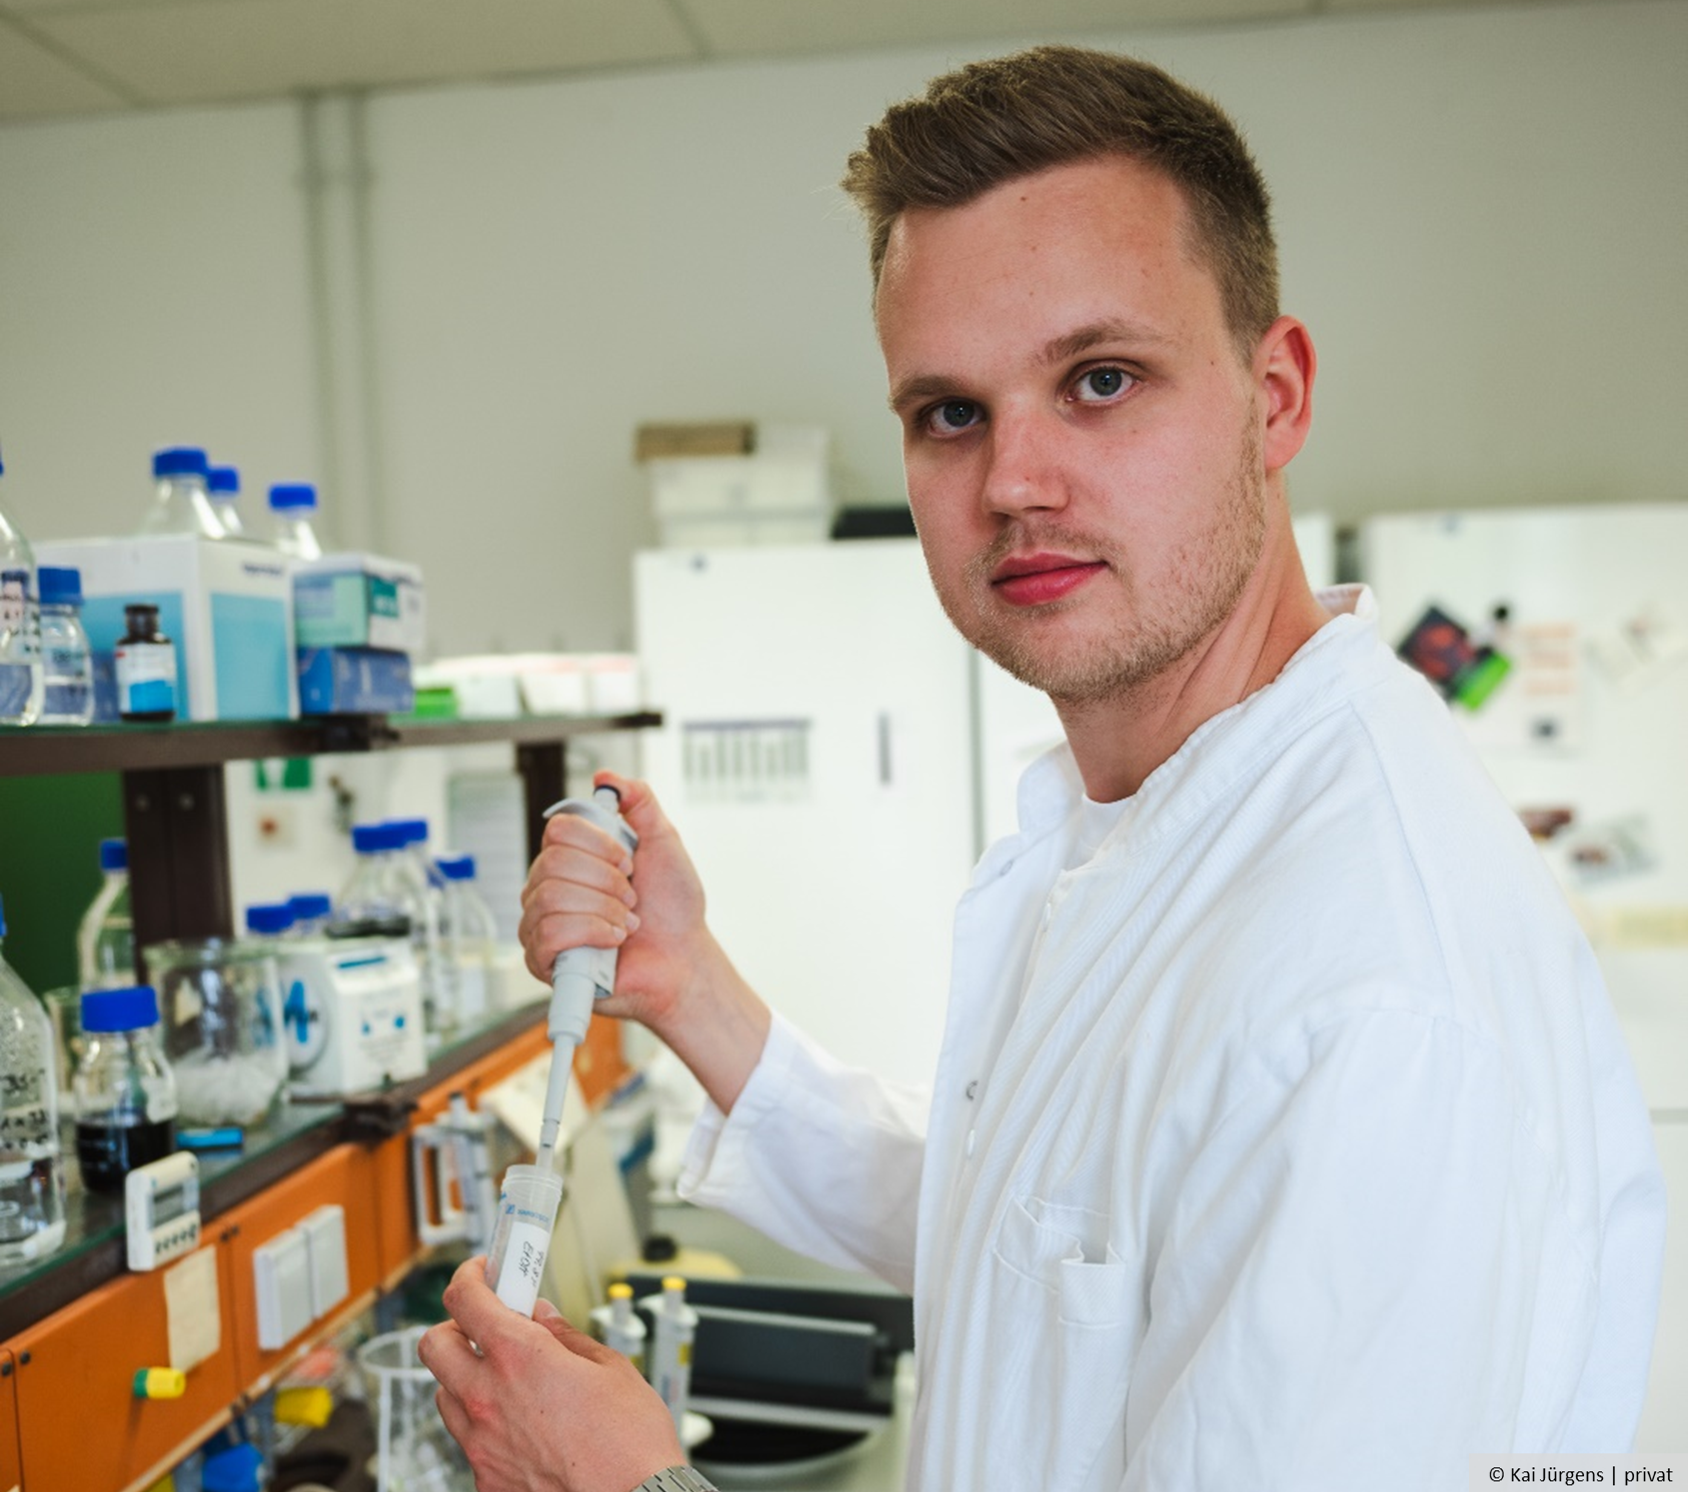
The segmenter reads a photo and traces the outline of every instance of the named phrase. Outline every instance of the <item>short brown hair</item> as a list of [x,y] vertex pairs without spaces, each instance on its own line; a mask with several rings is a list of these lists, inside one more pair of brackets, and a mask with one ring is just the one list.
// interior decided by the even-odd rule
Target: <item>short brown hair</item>
[[1114,155],[1128,156],[1165,174],[1184,194],[1194,232],[1193,252],[1214,272],[1228,325],[1240,348],[1249,351],[1278,315],[1278,273],[1267,188],[1236,126],[1216,104],[1150,64],[1126,56],[1067,46],[1045,46],[959,68],[932,81],[923,95],[892,106],[849,160],[842,185],[868,219],[872,275],[877,286],[893,223],[909,207],[959,207],[1010,180],[1054,166]]

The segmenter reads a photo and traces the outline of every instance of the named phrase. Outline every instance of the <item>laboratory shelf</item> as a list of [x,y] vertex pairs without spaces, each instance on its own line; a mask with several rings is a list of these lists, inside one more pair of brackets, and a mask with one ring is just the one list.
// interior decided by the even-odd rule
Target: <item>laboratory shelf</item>
[[106,771],[134,771],[215,766],[229,761],[503,742],[521,746],[563,742],[576,735],[649,728],[661,724],[660,712],[639,711],[619,714],[530,716],[489,719],[434,719],[361,714],[320,716],[280,721],[180,722],[161,724],[116,724],[82,727],[0,727],[0,777]]
[[[201,1235],[215,1237],[215,1220],[338,1145],[353,1142],[372,1144],[405,1132],[422,1096],[541,1024],[545,1008],[542,1001],[498,1017],[467,1032],[436,1055],[424,1075],[373,1093],[283,1103],[263,1124],[249,1128],[240,1150],[201,1154]],[[78,1188],[67,1197],[67,1233],[65,1245],[43,1261],[0,1270],[0,1341],[16,1334],[127,1270],[123,1196],[91,1193]]]

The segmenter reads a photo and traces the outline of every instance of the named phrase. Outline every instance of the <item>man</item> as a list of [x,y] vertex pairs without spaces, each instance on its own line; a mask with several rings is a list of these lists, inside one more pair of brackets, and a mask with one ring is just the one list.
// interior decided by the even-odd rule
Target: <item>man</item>
[[[696,1071],[710,1096],[681,1186],[795,1246],[914,1290],[919,1378],[908,1485],[924,1489],[1425,1489],[1463,1484],[1469,1453],[1625,1449],[1640,1412],[1662,1259],[1663,1197],[1644,1109],[1591,956],[1527,838],[1488,784],[1434,695],[1377,638],[1363,591],[1310,592],[1292,541],[1283,474],[1307,435],[1316,362],[1307,329],[1279,311],[1266,192],[1244,145],[1220,111],[1152,68],[1120,57],[1052,47],[957,71],[874,127],[845,182],[869,218],[880,335],[919,534],[939,598],[963,635],[1056,702],[1068,747],[1031,767],[1021,786],[1021,832],[987,852],[958,911],[948,1027],[929,1105],[833,1064],[768,1012],[708,933],[698,879],[647,788],[620,783],[641,841],[637,866],[581,820],[554,819],[524,895],[523,939],[536,972],[563,946],[621,944],[616,1012],[645,1021]],[[497,1306],[473,1260],[447,1293],[455,1318],[425,1339],[447,1424],[469,1450],[484,1492],[519,1487],[624,1492],[681,1458],[670,1427],[632,1372],[548,1313],[530,1323]]]

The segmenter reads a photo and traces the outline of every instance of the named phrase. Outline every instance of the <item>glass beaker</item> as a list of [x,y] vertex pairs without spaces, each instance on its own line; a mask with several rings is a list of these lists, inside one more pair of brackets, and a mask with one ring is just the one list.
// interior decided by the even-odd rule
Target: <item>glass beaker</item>
[[416,1326],[375,1337],[359,1348],[356,1355],[366,1380],[367,1395],[375,1418],[377,1492],[473,1492],[474,1479],[464,1454],[441,1420],[435,1401],[437,1382],[417,1356],[417,1343],[428,1327]]
[[158,992],[166,1055],[176,1075],[181,1123],[206,1126],[256,1124],[268,1114],[283,1087],[288,1069],[277,968],[271,947],[259,942],[213,938],[171,941],[147,947],[144,957],[151,980]]

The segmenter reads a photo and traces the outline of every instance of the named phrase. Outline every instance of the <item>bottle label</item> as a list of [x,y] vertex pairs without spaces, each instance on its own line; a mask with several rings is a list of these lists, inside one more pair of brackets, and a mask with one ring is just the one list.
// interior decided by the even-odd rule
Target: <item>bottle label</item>
[[43,1073],[29,1071],[0,1073],[0,1153],[39,1149],[43,1145],[56,1144],[55,1128],[49,1106],[43,1095]]
[[21,718],[29,706],[34,684],[34,671],[28,663],[0,661],[0,721],[15,721]]
[[176,657],[174,643],[161,643],[123,643],[115,649],[115,665],[119,710],[123,714],[151,714],[175,711]]
[[499,1266],[494,1290],[500,1300],[522,1314],[531,1315],[538,1295],[549,1242],[549,1230],[531,1222],[510,1220],[504,1250]]
[[24,630],[31,596],[30,573],[25,569],[0,570],[0,632],[20,632]]

